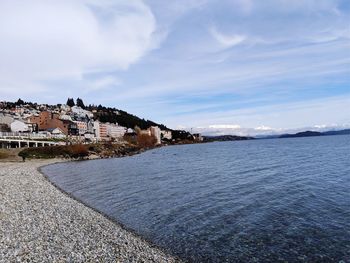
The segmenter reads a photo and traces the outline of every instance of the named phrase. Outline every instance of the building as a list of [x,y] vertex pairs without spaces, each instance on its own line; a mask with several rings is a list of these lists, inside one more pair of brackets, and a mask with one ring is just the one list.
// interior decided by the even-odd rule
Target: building
[[150,135],[155,137],[157,141],[156,140],[156,144],[161,144],[161,131],[159,127],[157,126],[152,126],[150,128],[149,127]]
[[162,130],[161,132],[161,136],[162,140],[171,140],[172,138],[172,132],[168,130]]
[[62,122],[67,123],[68,131],[68,135],[77,136],[79,135],[79,131],[78,127],[76,123],[67,121],[64,121]]
[[106,124],[107,126],[107,135],[112,138],[122,138],[126,132],[127,128],[120,126],[117,124]]
[[20,115],[24,113],[24,108],[19,106],[15,106],[17,107],[11,109],[12,112],[18,115]]
[[24,121],[16,120],[10,124],[11,130],[11,132],[29,132],[30,130],[28,126]]
[[197,133],[193,134],[193,139],[197,141],[201,141],[199,142],[203,141],[203,138],[201,134]]
[[59,118],[62,120],[65,120],[72,121],[72,120],[71,116],[70,116],[66,114],[62,114]]
[[88,127],[87,122],[83,121],[72,121],[77,125],[78,131],[78,132],[80,135],[84,135],[88,130]]
[[59,128],[51,128],[53,129],[49,129],[46,131],[50,132],[51,136],[51,137],[56,138],[65,138],[66,136],[63,131]]
[[32,123],[37,124],[39,130],[41,131],[45,131],[49,129],[52,129],[59,128],[67,135],[76,135],[78,132],[78,128],[77,130],[76,124],[68,120],[62,120],[59,118],[59,114],[50,112],[48,111],[43,111],[37,116],[33,116],[29,117],[29,121]]
[[93,118],[93,113],[89,111],[83,109],[77,106],[75,106],[71,107],[72,114],[73,113],[78,116],[81,117],[86,118],[84,117]]
[[108,133],[107,132],[107,125],[98,121],[95,121],[94,124],[94,132],[97,139],[98,140],[106,140],[107,138]]
[[94,142],[96,141],[96,138],[94,133],[86,132],[88,133],[86,133],[82,136],[84,136],[84,139],[85,141]]
[[0,114],[0,124],[5,124],[9,126],[10,126],[13,121],[14,123],[14,118],[10,116],[6,115],[4,115]]

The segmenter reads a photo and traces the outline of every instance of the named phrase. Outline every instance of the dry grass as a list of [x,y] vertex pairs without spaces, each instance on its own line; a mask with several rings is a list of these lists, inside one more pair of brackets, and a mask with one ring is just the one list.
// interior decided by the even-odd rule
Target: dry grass
[[18,155],[22,157],[29,158],[41,158],[46,159],[59,157],[70,158],[81,158],[85,157],[89,155],[88,147],[85,145],[79,144],[75,144],[77,145],[59,146],[42,147],[34,148],[27,148],[21,151]]
[[139,147],[143,148],[147,148],[155,146],[156,142],[157,144],[157,140],[153,135],[143,134],[142,133],[137,135],[137,143]]
[[21,149],[17,148],[18,149],[0,149],[0,161],[3,162],[16,162],[21,160],[21,159],[18,155],[18,154]]
[[8,152],[1,150],[0,151],[0,159],[5,159],[9,157],[10,156]]

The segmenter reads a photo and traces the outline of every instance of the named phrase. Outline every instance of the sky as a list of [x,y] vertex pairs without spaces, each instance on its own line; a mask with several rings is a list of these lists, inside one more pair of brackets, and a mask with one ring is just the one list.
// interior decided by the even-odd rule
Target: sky
[[171,128],[178,128],[201,132],[205,134],[268,134],[308,128],[317,130],[350,127],[350,0],[186,0],[169,1],[159,0],[0,0],[0,100],[14,101],[20,98],[41,103],[65,103],[68,97],[82,98],[86,104],[100,104],[125,110],[138,116],[164,124]]

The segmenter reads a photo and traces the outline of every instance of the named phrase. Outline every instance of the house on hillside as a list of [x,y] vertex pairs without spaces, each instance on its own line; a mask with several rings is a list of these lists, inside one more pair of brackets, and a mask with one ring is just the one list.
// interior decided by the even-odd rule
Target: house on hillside
[[98,140],[108,140],[107,133],[107,125],[98,121],[94,121],[94,132],[97,139]]
[[50,136],[54,138],[58,138],[62,139],[67,137],[66,136],[63,130],[62,130],[59,127],[55,128],[50,128],[46,130],[52,135]]
[[16,120],[10,124],[11,131],[14,132],[30,132],[30,127],[23,121],[20,120]]
[[164,140],[162,139],[167,140],[171,140],[172,138],[172,132],[167,130],[161,130],[161,139]]
[[107,135],[112,138],[122,138],[126,132],[127,128],[120,126],[117,124],[107,124]]
[[0,114],[0,124],[5,124],[9,126],[11,125],[11,124],[14,120],[14,118],[10,116],[2,114]]
[[193,133],[193,138],[195,141],[199,141],[199,142],[203,141],[203,138],[201,134],[197,133],[195,133],[194,135]]
[[83,118],[87,117],[89,118],[93,118],[93,113],[89,111],[83,109],[77,106],[73,106],[72,108],[71,106],[71,110],[73,114],[79,117]]
[[47,111],[43,111],[37,116],[32,116],[29,118],[30,122],[38,125],[38,129],[41,131],[45,131],[49,129],[53,129],[58,128],[63,131],[65,135],[78,135],[79,131],[76,124],[69,120],[61,120],[59,114]]

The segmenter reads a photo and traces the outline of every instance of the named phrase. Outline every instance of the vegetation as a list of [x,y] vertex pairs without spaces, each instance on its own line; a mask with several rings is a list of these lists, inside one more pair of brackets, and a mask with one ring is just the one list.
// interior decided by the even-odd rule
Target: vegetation
[[172,133],[172,138],[176,140],[193,140],[193,136],[189,132],[182,130],[173,130]]
[[1,149],[0,154],[0,159],[5,159],[9,157],[9,153],[5,151],[2,151]]
[[76,102],[76,106],[81,107],[79,108],[85,109],[85,106],[82,99],[78,98],[77,98]]
[[11,132],[11,127],[10,129],[9,125],[5,124],[0,124],[0,132]]
[[137,145],[137,135],[134,133],[128,133],[123,136],[123,140],[126,142],[130,145]]
[[94,112],[94,117],[100,121],[104,123],[108,122],[113,123],[117,123],[122,126],[133,129],[136,125],[142,129],[147,129],[152,126],[157,126],[164,130],[171,130],[162,124],[159,124],[149,120],[142,119],[136,116],[115,108],[105,107],[101,105],[98,106],[90,105],[86,109],[90,111]]
[[[132,129],[136,126],[140,127],[143,130],[150,128],[152,126],[158,126],[162,130],[168,131],[172,131],[172,138],[176,141],[183,141],[185,140],[190,142],[193,141],[193,136],[189,132],[182,130],[174,130],[170,129],[164,125],[146,119],[140,118],[125,111],[114,108],[109,107],[105,107],[101,105],[90,105],[86,106],[81,98],[77,98],[76,104],[73,98],[68,98],[66,104],[71,107],[76,105],[86,109],[87,110],[93,112],[94,118],[104,123],[108,122],[111,123],[117,123],[121,126]],[[1,108],[10,109],[16,107],[20,103],[27,106],[35,108],[39,105],[36,103],[28,102],[24,102],[20,99],[16,103],[8,102],[4,102],[0,104]],[[48,107],[58,107],[62,104],[50,105],[44,104]]]
[[157,144],[157,139],[153,136],[146,134],[141,134],[137,136],[137,143],[139,147],[144,148],[149,148],[155,146],[156,142]]
[[[71,107],[76,105],[89,111],[93,111],[94,115],[94,118],[104,123],[108,122],[111,123],[117,123],[122,126],[133,129],[136,125],[142,129],[147,129],[152,126],[157,126],[164,130],[172,130],[163,125],[164,124],[159,124],[150,120],[146,120],[142,118],[140,118],[125,111],[114,108],[109,107],[105,107],[101,105],[90,105],[86,106],[81,98],[77,98],[76,103],[73,98],[68,98],[66,104]],[[4,102],[0,104],[0,107],[6,109],[11,109],[17,106],[22,105],[27,105],[30,107],[36,108],[39,104],[30,102],[25,102],[20,99],[16,102]],[[44,104],[44,106],[51,107],[58,107],[62,104],[53,105]]]
[[33,159],[39,159],[62,158],[66,158],[81,159],[85,157],[92,156],[95,158],[101,157],[99,158],[117,157],[131,155],[137,153],[141,150],[139,146],[135,145],[125,144],[118,144],[110,142],[106,142],[104,143],[97,143],[85,145],[86,144],[81,144],[62,146],[52,146],[33,148],[27,148],[19,152],[18,156],[22,157],[24,161],[26,158]]
[[89,155],[88,147],[85,145],[79,144],[75,144],[77,145],[57,146],[45,147],[31,148],[27,148],[21,151],[18,155],[23,158],[41,158],[46,159],[59,157],[68,158],[81,158],[85,157]]
[[243,136],[229,135],[220,135],[218,136],[204,136],[203,138],[205,143],[206,142],[223,141],[233,141],[244,140],[248,140],[255,139],[252,137]]
[[24,101],[22,99],[18,99],[18,102],[17,100],[16,105],[20,106],[23,105],[24,105]]
[[138,146],[142,148],[150,148],[155,146],[157,142],[157,139],[153,136],[147,133],[142,132],[142,130],[138,127],[136,125],[135,130],[137,135],[136,139],[137,143]]
[[71,107],[75,106],[75,103],[73,98],[68,98],[66,104],[67,105]]

